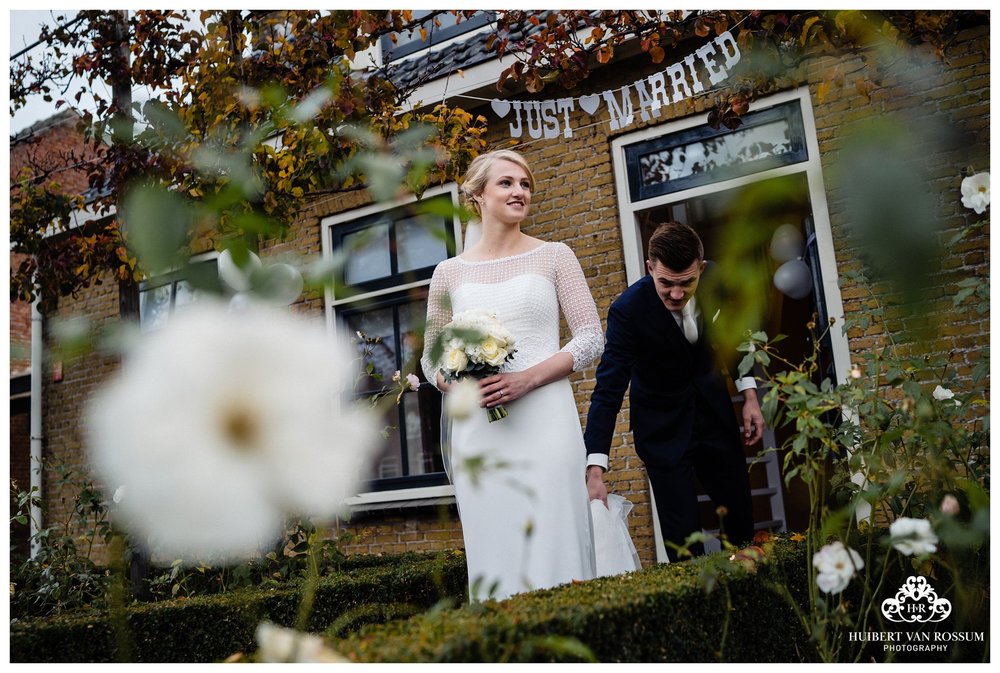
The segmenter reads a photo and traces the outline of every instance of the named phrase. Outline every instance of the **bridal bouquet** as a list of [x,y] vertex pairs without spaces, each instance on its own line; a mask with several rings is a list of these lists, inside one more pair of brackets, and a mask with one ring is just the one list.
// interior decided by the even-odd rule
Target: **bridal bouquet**
[[[451,382],[467,377],[480,379],[499,373],[504,363],[512,359],[516,351],[514,338],[494,315],[482,310],[469,310],[454,315],[452,320],[443,328],[444,362],[440,370],[445,380]],[[508,414],[502,404],[486,410],[490,422],[505,418]]]

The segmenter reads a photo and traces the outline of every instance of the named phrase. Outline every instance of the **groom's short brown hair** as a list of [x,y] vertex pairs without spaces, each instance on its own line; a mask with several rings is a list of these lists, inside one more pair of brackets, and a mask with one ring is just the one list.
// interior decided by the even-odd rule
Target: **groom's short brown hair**
[[672,271],[680,272],[686,270],[695,262],[701,262],[704,258],[704,248],[701,240],[693,228],[686,224],[670,221],[657,226],[649,240],[647,256],[650,262],[659,262]]

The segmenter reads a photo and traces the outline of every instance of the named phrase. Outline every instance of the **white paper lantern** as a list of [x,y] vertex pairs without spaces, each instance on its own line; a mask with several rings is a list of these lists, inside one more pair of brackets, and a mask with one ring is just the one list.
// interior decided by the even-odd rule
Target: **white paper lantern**
[[248,258],[242,268],[236,264],[229,249],[225,249],[219,256],[217,261],[219,278],[234,292],[244,292],[249,290],[251,286],[251,276],[262,267],[261,261],[257,255],[248,251]]
[[782,224],[774,232],[770,245],[770,253],[773,259],[780,262],[787,262],[793,260],[802,256],[804,249],[804,238],[800,231],[796,226],[789,224]]
[[276,263],[263,268],[253,274],[253,294],[271,305],[283,306],[291,304],[302,294],[304,283],[301,273],[292,265],[284,263]]
[[793,259],[781,265],[776,271],[773,278],[774,286],[787,296],[796,299],[801,299],[809,295],[813,288],[810,270],[807,264],[802,259]]

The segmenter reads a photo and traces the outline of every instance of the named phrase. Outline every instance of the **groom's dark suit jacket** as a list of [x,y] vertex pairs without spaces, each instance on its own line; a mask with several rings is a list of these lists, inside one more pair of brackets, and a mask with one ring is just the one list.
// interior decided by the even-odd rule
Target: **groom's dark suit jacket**
[[648,466],[671,467],[682,458],[693,437],[697,410],[709,410],[715,422],[739,444],[739,428],[725,380],[707,337],[704,320],[715,315],[715,309],[700,293],[695,295],[699,311],[699,340],[694,344],[689,343],[673,316],[656,293],[652,276],[645,276],[626,290],[610,307],[607,322],[606,346],[596,373],[596,386],[591,398],[585,435],[588,454],[608,452],[625,391],[630,385],[630,422],[637,454]]

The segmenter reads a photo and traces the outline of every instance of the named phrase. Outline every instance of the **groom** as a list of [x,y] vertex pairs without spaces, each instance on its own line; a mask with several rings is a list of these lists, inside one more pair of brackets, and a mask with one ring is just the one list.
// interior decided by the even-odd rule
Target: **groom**
[[[682,546],[686,537],[701,528],[695,476],[716,506],[726,508],[722,526],[729,541],[738,544],[752,540],[754,529],[748,472],[731,399],[705,330],[705,320],[715,315],[716,308],[697,292],[702,274],[713,270],[705,260],[702,242],[690,226],[670,221],[657,227],[648,244],[647,276],[630,286],[611,306],[607,320],[606,347],[597,370],[585,434],[588,455],[587,484],[590,498],[606,501],[607,489],[603,481],[612,437],[626,388],[630,388],[630,423],[637,455],[643,460],[653,490],[663,541]],[[752,376],[735,381],[743,396],[743,442],[749,446],[762,438],[763,421]],[[669,560],[677,561],[677,550],[666,544]],[[704,553],[701,543],[690,547],[695,555]]]

